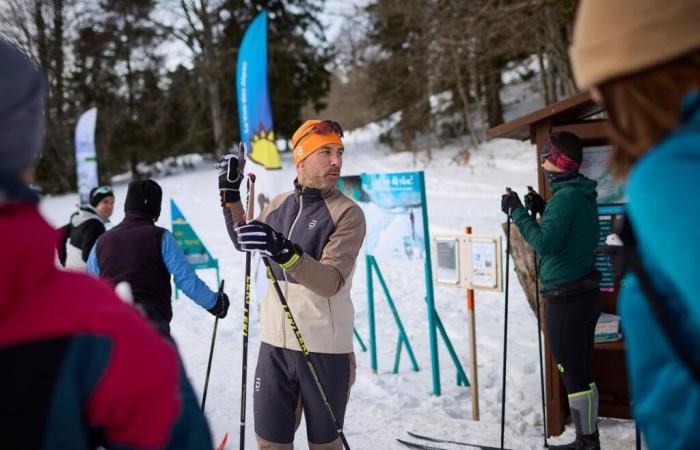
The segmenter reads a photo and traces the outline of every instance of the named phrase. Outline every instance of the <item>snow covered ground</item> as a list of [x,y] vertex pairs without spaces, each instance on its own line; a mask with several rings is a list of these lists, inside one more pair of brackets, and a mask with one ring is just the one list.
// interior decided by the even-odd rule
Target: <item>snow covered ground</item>
[[[391,374],[397,333],[388,305],[378,290],[376,304],[379,374],[371,373],[369,356],[356,345],[358,372],[346,415],[345,432],[353,449],[384,449],[403,448],[394,438],[406,438],[405,430],[495,446],[499,445],[503,322],[503,294],[476,292],[478,368],[481,421],[471,421],[471,389],[457,386],[455,370],[442,342],[439,341],[442,395],[433,397],[423,270],[420,262],[383,264],[379,261],[416,355],[421,370],[414,372],[404,351],[399,374]],[[500,210],[500,196],[506,185],[523,194],[527,185],[536,185],[535,150],[527,143],[502,140],[489,141],[473,151],[468,165],[459,166],[451,162],[459,148],[433,151],[433,161],[427,161],[423,152],[414,168],[411,153],[391,153],[377,143],[378,126],[372,125],[347,135],[343,175],[425,169],[431,233],[461,233],[468,224],[475,234],[500,234],[504,217]],[[206,412],[216,441],[229,431],[229,448],[238,448],[242,335],[241,336],[244,257],[233,249],[225,230],[219,204],[216,170],[207,162],[194,171],[157,180],[164,188],[163,211],[158,225],[170,228],[169,198],[173,198],[213,255],[218,258],[232,304],[228,317],[220,323]],[[506,447],[513,449],[536,449],[542,447],[542,430],[536,324],[513,270],[511,274],[507,384]],[[174,304],[172,331],[195,389],[202,392],[214,318],[182,295]],[[436,288],[436,307],[463,365],[468,374],[468,349],[465,296],[462,289]],[[634,449],[634,427],[631,421],[603,419],[600,424],[602,446],[607,449]],[[259,315],[256,301],[251,312],[248,382],[248,425],[246,431],[246,448],[254,448],[252,401],[253,376],[259,343]],[[282,171],[268,172],[252,164],[246,169],[256,171],[259,188],[277,191],[290,188],[294,175],[290,154],[284,154]],[[364,257],[359,258],[352,291],[356,310],[355,325],[366,342],[368,336]],[[65,223],[77,200],[77,194],[46,198],[41,207],[48,220],[57,226]],[[113,223],[122,220],[126,185],[118,185]],[[295,440],[296,448],[307,448],[303,422]],[[214,271],[199,273],[215,289]],[[570,427],[555,443],[574,438]],[[440,447],[459,448],[441,443]]]

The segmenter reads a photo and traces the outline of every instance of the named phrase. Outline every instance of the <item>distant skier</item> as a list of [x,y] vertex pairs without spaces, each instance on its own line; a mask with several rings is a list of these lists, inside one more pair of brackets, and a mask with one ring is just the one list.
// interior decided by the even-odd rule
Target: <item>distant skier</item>
[[411,224],[412,235],[412,239],[415,243],[415,218],[414,213],[412,209],[410,209],[409,212],[409,217]]
[[[364,215],[360,207],[336,189],[343,161],[342,127],[334,121],[307,120],[294,134],[291,140],[298,177],[294,183],[294,190],[277,196],[255,221],[244,224],[239,188],[242,178],[237,157],[227,154],[222,161],[224,168],[219,176],[219,186],[227,229],[236,248],[242,251],[258,251],[272,259],[273,272],[279,280],[293,314],[319,373],[320,380],[327,392],[337,420],[342,425],[356,366],[353,350],[353,332],[354,310],[350,293],[355,263],[365,235]],[[293,330],[288,323],[274,288],[269,287],[263,301],[261,317],[261,346],[258,356],[254,397],[255,430],[259,449],[290,449],[303,411],[306,419],[307,435],[310,449],[341,449],[342,445],[304,361]]]
[[[599,396],[597,388],[588,369],[594,341],[594,331],[602,306],[601,294],[598,285],[602,274],[594,268],[595,258],[594,251],[599,240],[596,182],[585,177],[579,171],[582,160],[582,144],[575,134],[567,132],[554,132],[546,144],[542,156],[542,167],[553,195],[547,204],[534,190],[525,197],[530,216],[515,191],[502,196],[502,211],[511,216],[526,241],[535,251],[539,259],[539,274],[543,287],[542,294],[546,302],[546,323],[550,346],[568,394],[569,405],[576,430],[576,440],[567,446],[550,445],[550,449],[580,449],[591,450],[600,448],[597,421]],[[541,214],[541,223],[536,222],[535,214]]]
[[42,103],[45,97],[43,78],[29,58],[0,39],[0,234],[4,239],[0,255],[0,403],[0,448],[29,450],[50,449],[213,449],[207,424],[173,346],[160,337],[135,310],[118,299],[109,286],[86,275],[58,270],[54,263],[56,232],[44,219],[38,209],[39,197],[27,184],[33,180],[33,167],[40,153],[44,124]]
[[[114,194],[110,186],[101,186],[91,189],[89,196],[89,204],[80,208],[77,214],[72,214],[68,229],[68,239],[65,245],[65,262],[64,266],[68,269],[79,270],[86,270],[86,265],[89,254],[98,238],[106,231],[106,227],[113,212],[114,200]],[[61,229],[66,231],[66,226]]]
[[100,237],[90,254],[88,262],[88,271],[109,280],[115,285],[124,280],[130,284],[136,304],[142,306],[151,321],[160,331],[169,336],[171,319],[173,315],[171,301],[171,273],[174,277],[175,285],[198,304],[214,315],[222,319],[226,316],[229,305],[229,299],[225,293],[219,296],[209,288],[197,275],[180,248],[171,232],[154,224],[161,213],[162,189],[155,181],[149,179],[132,181],[129,185],[124,207],[126,215],[123,221]]

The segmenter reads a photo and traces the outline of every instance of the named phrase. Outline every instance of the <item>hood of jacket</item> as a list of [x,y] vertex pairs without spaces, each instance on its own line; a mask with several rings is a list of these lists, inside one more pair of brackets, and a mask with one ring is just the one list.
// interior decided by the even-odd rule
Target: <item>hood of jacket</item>
[[588,178],[581,174],[579,176],[574,178],[554,183],[551,186],[552,193],[557,193],[555,192],[571,189],[576,190],[584,194],[584,196],[590,199],[595,200],[597,196],[596,188],[598,183],[595,181]]
[[3,250],[0,254],[0,314],[14,302],[25,297],[27,292],[42,284],[42,280],[55,270],[54,261],[55,245],[58,239],[58,231],[52,228],[41,215],[35,205],[22,204],[18,205],[0,207],[0,235],[6,237],[3,246]]
[[109,220],[100,215],[93,207],[88,205],[80,208],[78,214],[74,215],[71,220],[72,227],[77,227],[89,220],[96,219],[105,224],[109,223]]

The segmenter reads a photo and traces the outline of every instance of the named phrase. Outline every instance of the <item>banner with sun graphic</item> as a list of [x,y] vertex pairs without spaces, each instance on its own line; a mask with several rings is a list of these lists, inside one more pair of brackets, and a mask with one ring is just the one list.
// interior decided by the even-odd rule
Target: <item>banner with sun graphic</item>
[[280,155],[274,140],[273,123],[268,88],[267,65],[267,11],[261,11],[248,28],[243,38],[239,51],[237,63],[236,84],[241,141],[245,143],[249,151],[247,158],[269,169],[281,169]]

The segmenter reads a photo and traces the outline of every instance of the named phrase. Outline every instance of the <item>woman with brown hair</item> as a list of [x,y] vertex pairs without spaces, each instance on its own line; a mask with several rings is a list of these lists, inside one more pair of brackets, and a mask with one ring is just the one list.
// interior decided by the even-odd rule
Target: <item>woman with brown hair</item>
[[700,294],[697,283],[700,278],[700,240],[693,238],[700,228],[700,205],[695,194],[700,168],[700,0],[618,0],[614,1],[583,0],[579,7],[570,54],[577,83],[581,89],[590,89],[595,99],[605,105],[610,120],[613,151],[610,163],[612,172],[627,179],[627,233],[623,236],[626,264],[633,273],[625,278],[619,306],[627,347],[627,357],[634,413],[651,449],[697,449],[700,436]]

